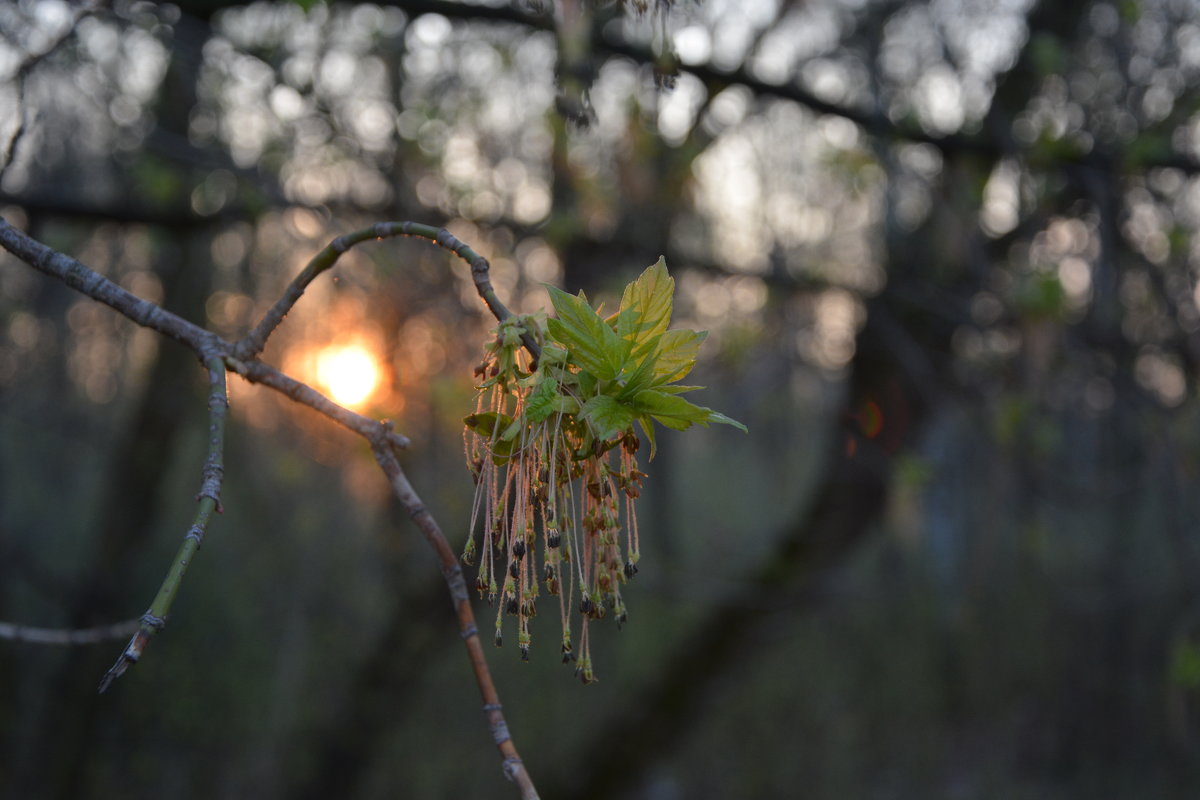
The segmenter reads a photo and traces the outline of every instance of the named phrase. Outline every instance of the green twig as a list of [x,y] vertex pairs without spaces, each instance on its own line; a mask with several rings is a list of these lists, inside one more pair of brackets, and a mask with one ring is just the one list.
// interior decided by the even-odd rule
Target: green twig
[[133,664],[139,660],[151,637],[164,627],[183,578],[204,537],[212,512],[221,510],[219,499],[223,476],[223,456],[225,423],[228,406],[225,365],[222,355],[214,354],[206,358],[210,386],[208,398],[209,416],[207,457],[204,464],[197,513],[151,606],[141,618],[139,627],[115,663],[104,675],[99,686],[99,692],[103,692]]

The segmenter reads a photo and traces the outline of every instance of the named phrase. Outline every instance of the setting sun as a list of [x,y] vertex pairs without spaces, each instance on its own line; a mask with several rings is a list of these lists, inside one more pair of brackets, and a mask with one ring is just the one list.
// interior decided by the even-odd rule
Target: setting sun
[[374,358],[365,348],[355,345],[326,348],[317,356],[317,380],[336,402],[344,406],[353,407],[363,403],[374,391],[379,383],[380,373]]

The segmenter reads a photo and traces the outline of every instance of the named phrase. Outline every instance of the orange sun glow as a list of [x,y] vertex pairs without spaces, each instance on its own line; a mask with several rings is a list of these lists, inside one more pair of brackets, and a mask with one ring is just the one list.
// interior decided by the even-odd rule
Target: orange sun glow
[[317,355],[316,370],[317,380],[335,402],[350,408],[363,404],[377,388],[380,380],[380,371],[372,354],[361,345],[332,346],[323,350]]

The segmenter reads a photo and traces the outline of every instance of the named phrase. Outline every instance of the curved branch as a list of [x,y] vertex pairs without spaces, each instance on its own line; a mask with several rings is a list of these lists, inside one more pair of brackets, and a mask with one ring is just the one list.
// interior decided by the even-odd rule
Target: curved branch
[[[367,228],[337,237],[313,258],[288,286],[281,297],[267,312],[262,319],[234,348],[234,355],[243,361],[253,358],[262,352],[268,338],[315,278],[335,265],[340,256],[356,245],[363,242],[401,236],[410,236],[425,239],[452,252],[469,265],[478,294],[498,321],[506,320],[512,314],[496,295],[489,276],[490,267],[486,259],[445,229],[426,224],[405,221],[377,223]],[[526,334],[521,339],[536,361],[541,350],[531,336]]]

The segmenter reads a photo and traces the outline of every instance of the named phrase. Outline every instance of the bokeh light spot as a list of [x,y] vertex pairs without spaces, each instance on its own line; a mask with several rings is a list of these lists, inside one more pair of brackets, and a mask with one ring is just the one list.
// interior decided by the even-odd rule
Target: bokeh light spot
[[341,405],[352,408],[361,405],[373,394],[379,383],[380,371],[372,355],[360,345],[330,347],[322,351],[317,357],[317,378],[322,387]]

